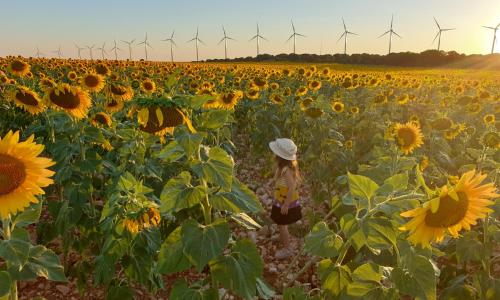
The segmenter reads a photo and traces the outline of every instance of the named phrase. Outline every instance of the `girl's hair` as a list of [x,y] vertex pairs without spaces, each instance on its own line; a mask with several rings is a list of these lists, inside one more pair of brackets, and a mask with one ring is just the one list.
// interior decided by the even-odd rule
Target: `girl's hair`
[[296,160],[287,160],[280,157],[276,155],[277,167],[276,173],[276,177],[279,177],[282,173],[285,167],[289,168],[292,171],[294,176],[297,183],[298,184],[301,180],[301,178],[298,164]]

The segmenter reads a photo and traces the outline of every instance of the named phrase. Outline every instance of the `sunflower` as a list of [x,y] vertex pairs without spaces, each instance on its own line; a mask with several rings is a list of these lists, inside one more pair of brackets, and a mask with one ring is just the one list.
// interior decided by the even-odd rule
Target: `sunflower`
[[79,87],[73,87],[64,83],[59,85],[48,90],[45,97],[46,103],[48,103],[53,107],[57,109],[61,109],[65,111],[70,115],[78,119],[85,117],[88,111],[91,106],[91,100],[86,92]]
[[96,73],[100,75],[105,76],[109,75],[111,72],[107,65],[103,64],[105,63],[101,63],[97,65],[96,64],[95,69]]
[[241,91],[237,90],[233,90],[225,93],[221,93],[217,98],[220,107],[229,110],[233,109],[241,98],[243,97],[243,93]]
[[23,86],[19,86],[10,93],[10,98],[18,107],[22,108],[31,114],[34,115],[44,111],[46,107],[45,106],[36,92],[32,91],[28,88]]
[[123,225],[127,231],[133,234],[137,233],[142,230],[145,229],[158,226],[161,220],[158,208],[151,207],[140,213],[139,217],[126,217],[124,221],[123,220]]
[[15,59],[17,60],[14,60],[9,64],[8,69],[12,74],[19,76],[23,76],[27,75],[30,71],[30,67],[31,68],[29,64],[19,59]]
[[127,101],[131,100],[134,94],[134,93],[131,87],[119,84],[110,84],[108,88],[108,94],[113,100],[118,101]]
[[332,110],[335,112],[340,113],[344,111],[344,103],[343,103],[339,101],[334,101],[331,105]]
[[258,89],[250,89],[245,93],[247,94],[245,94],[247,98],[251,100],[255,100],[259,98],[260,94]]
[[300,107],[302,111],[305,111],[314,101],[311,97],[300,100]]
[[282,96],[276,93],[270,95],[270,99],[273,103],[278,104],[283,104],[285,100]]
[[431,242],[441,242],[447,232],[456,239],[461,229],[470,230],[471,225],[475,225],[478,219],[487,217],[487,214],[494,211],[487,207],[495,203],[491,199],[500,196],[496,192],[496,188],[493,183],[481,184],[487,176],[472,170],[462,175],[457,184],[453,187],[443,186],[440,190],[438,196],[426,202],[422,206],[402,213],[401,216],[413,218],[400,229],[410,231],[408,240],[416,245],[420,244],[424,247],[430,247]]
[[314,107],[310,107],[305,110],[304,111],[305,114],[310,117],[315,119],[321,117],[323,114],[323,110],[322,110],[319,108]]
[[36,196],[44,194],[43,188],[53,183],[52,177],[55,173],[47,168],[55,164],[52,160],[37,156],[44,150],[44,145],[37,144],[33,142],[34,136],[30,136],[25,142],[19,142],[19,132],[15,132],[9,131],[0,142],[0,217],[3,219],[9,218],[9,215],[22,211],[31,203],[38,203]]
[[308,82],[308,86],[310,90],[316,91],[320,89],[322,85],[320,81],[314,80],[312,80]]
[[138,108],[138,122],[142,131],[161,136],[165,135],[167,133],[173,134],[174,128],[182,124],[186,124],[188,128],[191,132],[195,132],[189,119],[178,107],[172,106],[160,106],[155,105]]
[[307,87],[303,86],[302,86],[298,88],[295,94],[295,95],[300,97],[306,95],[308,91]]
[[208,100],[204,103],[203,108],[208,109],[219,108],[220,106],[220,104],[217,97],[215,97],[213,98]]
[[109,101],[108,101],[105,106],[105,110],[110,113],[114,113],[118,112],[122,110],[124,106],[124,104],[122,101],[118,101],[113,99]]
[[67,78],[71,81],[73,81],[77,79],[77,76],[76,72],[72,71],[71,71],[69,72],[68,73]]
[[447,130],[452,127],[454,123],[453,122],[452,120],[446,117],[443,117],[433,120],[431,123],[432,128],[441,131]]
[[483,120],[486,125],[490,125],[495,123],[495,115],[493,114],[488,114],[483,117]]
[[359,107],[355,106],[352,106],[350,110],[352,114],[358,114],[360,111]]
[[103,112],[98,112],[92,117],[91,121],[90,121],[93,126],[97,127],[101,127],[105,126],[106,127],[110,127],[112,123],[112,121],[111,117],[107,114]]
[[419,147],[423,144],[423,136],[421,131],[419,127],[409,121],[408,123],[403,124],[398,122],[395,126],[395,137],[399,147],[404,154],[410,154],[414,150]]
[[101,75],[94,73],[89,73],[84,76],[81,80],[81,84],[83,88],[89,91],[94,92],[98,92],[102,90],[105,84],[104,77]]
[[463,132],[466,128],[464,124],[458,123],[460,124],[454,124],[451,128],[446,131],[445,131],[444,135],[446,139],[451,140],[455,139],[459,134]]
[[344,146],[348,149],[352,149],[353,145],[353,141],[350,139],[351,140],[347,140],[344,144]]
[[265,78],[257,77],[251,81],[251,86],[256,88],[260,90],[262,90],[266,89],[268,84],[266,79]]
[[497,132],[491,131],[490,132],[486,132],[482,137],[481,140],[481,144],[486,147],[494,149],[497,148],[497,149],[500,148],[500,137]]
[[149,79],[145,79],[141,84],[141,90],[147,94],[151,94],[156,90],[156,86],[155,82],[154,82]]

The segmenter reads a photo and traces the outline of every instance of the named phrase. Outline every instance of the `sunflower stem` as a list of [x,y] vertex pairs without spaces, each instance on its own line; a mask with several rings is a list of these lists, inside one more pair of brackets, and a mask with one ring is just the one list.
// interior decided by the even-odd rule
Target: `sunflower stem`
[[[3,234],[4,240],[10,240],[11,238],[11,231],[12,233],[10,214],[8,217],[2,220],[2,224]],[[8,299],[13,300],[18,300],[17,281],[12,279],[10,289],[10,294]],[[7,270],[10,266],[10,265],[8,261],[6,261]]]

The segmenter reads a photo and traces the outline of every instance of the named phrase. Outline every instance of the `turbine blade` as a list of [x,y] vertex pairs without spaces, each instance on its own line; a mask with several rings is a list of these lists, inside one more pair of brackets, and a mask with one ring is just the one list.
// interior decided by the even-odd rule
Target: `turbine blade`
[[191,38],[193,39],[186,41],[189,42],[196,40],[198,38],[194,37],[196,38]]
[[433,17],[436,24],[439,30],[441,30],[441,28],[435,17]]
[[201,44],[206,45],[201,39],[198,39],[198,40]]
[[291,35],[285,42],[285,43],[289,41],[295,34],[295,33]]
[[298,33],[295,34],[302,37],[307,37],[305,35]]
[[390,30],[387,31],[379,36],[378,37],[378,38],[382,37],[390,32]]
[[218,45],[225,40],[225,37],[221,39],[217,44]]
[[438,37],[441,31],[438,31],[434,39],[433,38],[432,45]]
[[456,30],[456,28],[450,28],[446,29],[441,29],[441,31],[447,31]]
[[260,38],[266,41],[270,41],[264,37],[259,35]]
[[251,41],[257,38],[257,35],[256,35],[252,37],[248,40]]
[[481,26],[488,29],[496,30],[494,27],[486,26]]
[[358,34],[353,32],[347,31],[348,34],[356,35],[360,35]]
[[344,32],[339,38],[336,42],[337,44],[346,34],[346,32]]
[[400,38],[403,38],[401,36],[394,31],[392,31],[394,34]]
[[344,19],[343,18],[342,16],[343,27],[344,25],[344,30],[347,31]]

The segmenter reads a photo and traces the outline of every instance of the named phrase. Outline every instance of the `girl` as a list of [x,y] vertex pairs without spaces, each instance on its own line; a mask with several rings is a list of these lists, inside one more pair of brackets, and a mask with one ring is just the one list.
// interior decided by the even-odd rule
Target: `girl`
[[301,207],[299,201],[298,187],[300,180],[300,175],[296,158],[297,147],[291,139],[280,138],[269,143],[269,147],[276,156],[277,167],[275,174],[275,195],[271,213],[271,219],[278,225],[280,233],[280,238],[283,246],[284,247],[276,252],[276,258],[283,259],[293,255],[290,246],[290,237],[287,226],[288,225],[296,222],[302,218]]

